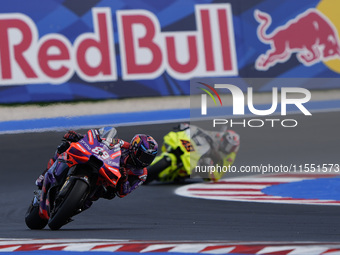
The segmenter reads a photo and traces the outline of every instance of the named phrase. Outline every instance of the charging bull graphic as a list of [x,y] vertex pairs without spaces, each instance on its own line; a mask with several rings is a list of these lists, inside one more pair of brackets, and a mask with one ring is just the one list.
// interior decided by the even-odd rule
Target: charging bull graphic
[[270,34],[266,34],[266,31],[272,22],[271,17],[269,14],[256,10],[254,13],[255,19],[260,23],[257,30],[257,36],[264,44],[270,44],[271,48],[266,53],[259,56],[256,61],[255,66],[257,70],[267,70],[278,63],[282,63],[287,61],[293,53],[297,53],[298,60],[304,65],[309,66],[321,61],[337,58],[340,58],[340,43],[336,29],[329,19],[316,9],[308,9],[308,10],[289,21],[284,25],[277,28]]

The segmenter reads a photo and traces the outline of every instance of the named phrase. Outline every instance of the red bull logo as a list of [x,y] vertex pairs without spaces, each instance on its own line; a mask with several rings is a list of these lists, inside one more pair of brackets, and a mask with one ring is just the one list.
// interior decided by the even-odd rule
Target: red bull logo
[[[204,4],[195,6],[195,13],[197,29],[192,31],[179,31],[163,32],[157,16],[150,11],[137,9],[116,11],[117,20],[112,19],[112,11],[109,7],[97,8],[92,8],[93,32],[79,34],[73,43],[62,34],[50,33],[39,37],[38,27],[30,17],[21,13],[0,14],[0,32],[1,36],[0,45],[0,85],[11,85],[44,83],[61,84],[67,82],[75,73],[83,80],[89,82],[118,80],[118,69],[122,70],[122,80],[154,79],[166,72],[174,78],[184,80],[197,76],[233,76],[238,74],[231,8],[231,4]],[[115,32],[119,35],[120,68],[117,66],[114,40]],[[114,31],[113,22],[116,22],[118,31]]]
[[310,66],[321,61],[328,61],[334,59],[340,59],[340,42],[337,30],[334,25],[327,16],[317,9],[312,8],[307,10],[285,24],[276,28],[272,33],[267,34],[267,30],[270,26],[272,22],[271,16],[268,14],[258,10],[254,11],[254,17],[259,23],[257,31],[257,35],[260,41],[271,46],[270,48],[266,53],[259,56],[255,63],[256,70],[267,70],[279,63],[283,63],[290,59],[294,53],[295,53],[298,60],[305,66]]

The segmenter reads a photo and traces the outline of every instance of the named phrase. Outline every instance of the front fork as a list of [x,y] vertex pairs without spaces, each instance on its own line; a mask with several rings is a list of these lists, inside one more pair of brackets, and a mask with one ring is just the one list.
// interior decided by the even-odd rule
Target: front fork
[[55,196],[55,189],[56,187],[63,178],[67,172],[68,167],[67,163],[59,159],[57,159],[54,163],[48,170],[45,174],[44,178],[44,182],[42,188],[39,207],[39,214],[41,218],[49,220],[50,216],[50,202],[54,200],[52,196]]
[[[54,187],[51,188],[51,192],[48,193],[49,197],[52,195],[55,197],[53,199],[49,199],[47,200],[53,202],[53,206],[49,206],[49,213],[50,217],[54,217],[53,216],[56,212],[57,209],[58,211],[58,206],[62,203],[63,199],[69,194],[69,192],[73,187],[76,181],[76,180],[80,180],[84,182],[88,185],[88,193],[90,192],[90,188],[91,186],[89,180],[87,176],[68,176],[60,189],[57,189],[57,186],[55,187],[56,189],[53,193],[52,190]],[[81,203],[82,205],[85,202],[87,195],[86,195]],[[78,214],[81,210],[82,206],[80,206],[79,210]]]

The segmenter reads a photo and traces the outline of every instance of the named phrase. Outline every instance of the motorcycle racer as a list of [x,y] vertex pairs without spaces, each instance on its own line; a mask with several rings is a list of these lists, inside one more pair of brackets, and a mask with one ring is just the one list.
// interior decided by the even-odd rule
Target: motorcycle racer
[[220,169],[226,167],[230,167],[234,162],[240,146],[240,137],[235,131],[224,129],[220,131],[215,131],[205,130],[197,126],[185,123],[181,123],[171,131],[166,134],[163,138],[163,143],[161,147],[161,154],[157,156],[151,165],[147,168],[148,172],[147,178],[144,183],[147,184],[154,180],[165,182],[173,181],[178,182],[182,182],[190,178],[198,178],[207,181],[217,181],[222,178],[226,171],[212,171],[215,169]]
[[[211,166],[218,165],[227,167],[232,165],[234,162],[240,146],[240,136],[236,132],[232,130],[216,131],[211,131],[205,130],[197,126],[184,123],[182,123],[176,128],[180,131],[188,130],[191,134],[191,138],[196,144],[196,145],[204,143],[204,142],[209,145],[209,150],[205,150],[202,154],[197,164],[199,166]],[[209,173],[208,177],[204,180],[211,181],[215,181],[219,180],[223,176],[224,172],[213,171],[215,172]],[[198,138],[200,140],[198,143]]]
[[[121,153],[119,171],[120,169],[121,176],[115,188],[108,187],[93,194],[90,199],[85,202],[83,210],[88,209],[92,204],[92,202],[100,198],[113,199],[116,195],[119,197],[124,197],[141,185],[146,179],[147,175],[147,171],[146,167],[150,165],[156,156],[158,149],[158,144],[151,136],[143,134],[136,134],[132,139],[130,143],[118,138],[112,141],[111,145],[119,144]],[[59,175],[69,170],[67,155],[66,151],[70,146],[71,143],[80,141],[84,136],[72,130],[70,130],[63,136],[64,140],[58,147],[53,157],[49,161],[46,169],[38,178],[35,183],[42,192],[42,198],[47,195],[48,185],[51,183],[52,173],[59,173]],[[40,215],[43,217],[48,219],[47,206],[41,203],[40,208]],[[111,131],[104,128],[98,131],[99,137],[103,142],[106,133]],[[45,199],[41,199],[43,202]]]

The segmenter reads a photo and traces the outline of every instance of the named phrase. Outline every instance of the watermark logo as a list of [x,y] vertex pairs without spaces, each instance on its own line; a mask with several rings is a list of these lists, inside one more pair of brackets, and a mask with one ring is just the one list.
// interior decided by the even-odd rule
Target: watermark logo
[[[287,105],[292,104],[296,106],[304,115],[312,115],[306,108],[303,104],[307,102],[311,99],[311,94],[309,90],[302,88],[298,88],[283,87],[281,90],[281,115],[286,115],[287,110]],[[233,115],[245,115],[245,98],[244,94],[241,89],[234,85],[228,84],[215,84],[214,87],[201,83],[202,84],[208,86],[218,97],[222,107],[222,102],[220,96],[214,88],[225,89],[230,90],[233,100]],[[278,88],[274,87],[272,90],[272,104],[270,109],[262,110],[256,109],[253,102],[253,88],[248,87],[247,92],[247,103],[249,111],[254,114],[263,116],[272,114],[276,111],[278,104]],[[202,96],[201,111],[202,115],[207,115],[207,107],[206,96],[204,93]],[[303,98],[288,98],[288,93],[300,94],[304,96]],[[210,92],[205,89],[200,88],[209,94],[214,101],[216,106],[216,101]]]
[[[247,87],[246,94],[236,85],[225,83],[216,83],[213,85],[201,82],[197,82],[205,87],[195,87],[206,93],[201,94],[200,110],[201,117],[209,117],[210,112],[207,102],[207,96],[208,94],[216,106],[219,106],[215,97],[219,100],[220,106],[222,107],[219,111],[219,116],[221,116],[225,107],[223,107],[223,100],[227,100],[222,96],[229,94],[231,95],[232,105],[232,115],[239,118],[238,120],[215,118],[213,120],[213,126],[228,124],[229,126],[238,125],[253,127],[261,127],[268,123],[273,127],[274,127],[276,123],[281,123],[281,126],[286,127],[295,127],[299,123],[294,119],[282,119],[282,116],[286,116],[289,109],[295,113],[301,113],[306,116],[310,116],[312,115],[305,105],[311,100],[311,93],[308,89],[299,87],[272,87],[270,104],[261,105],[261,106],[254,104],[254,97],[253,87]],[[265,117],[273,115],[277,116],[281,116],[281,118],[271,119],[267,118],[263,119],[247,119],[239,120],[240,117],[250,117],[254,115],[257,116],[265,116]],[[230,116],[230,106],[228,109],[229,113],[224,114]]]
[[[204,88],[198,87],[196,87],[202,90],[207,93],[201,95],[201,113],[202,115],[206,115],[207,113],[207,95],[208,94],[211,97],[215,104],[216,106],[217,104],[217,103],[214,97],[210,91]],[[202,85],[203,85],[212,91],[217,97],[219,101],[221,106],[223,106],[222,101],[219,94],[218,93],[213,87],[205,83],[199,82],[198,83]]]

